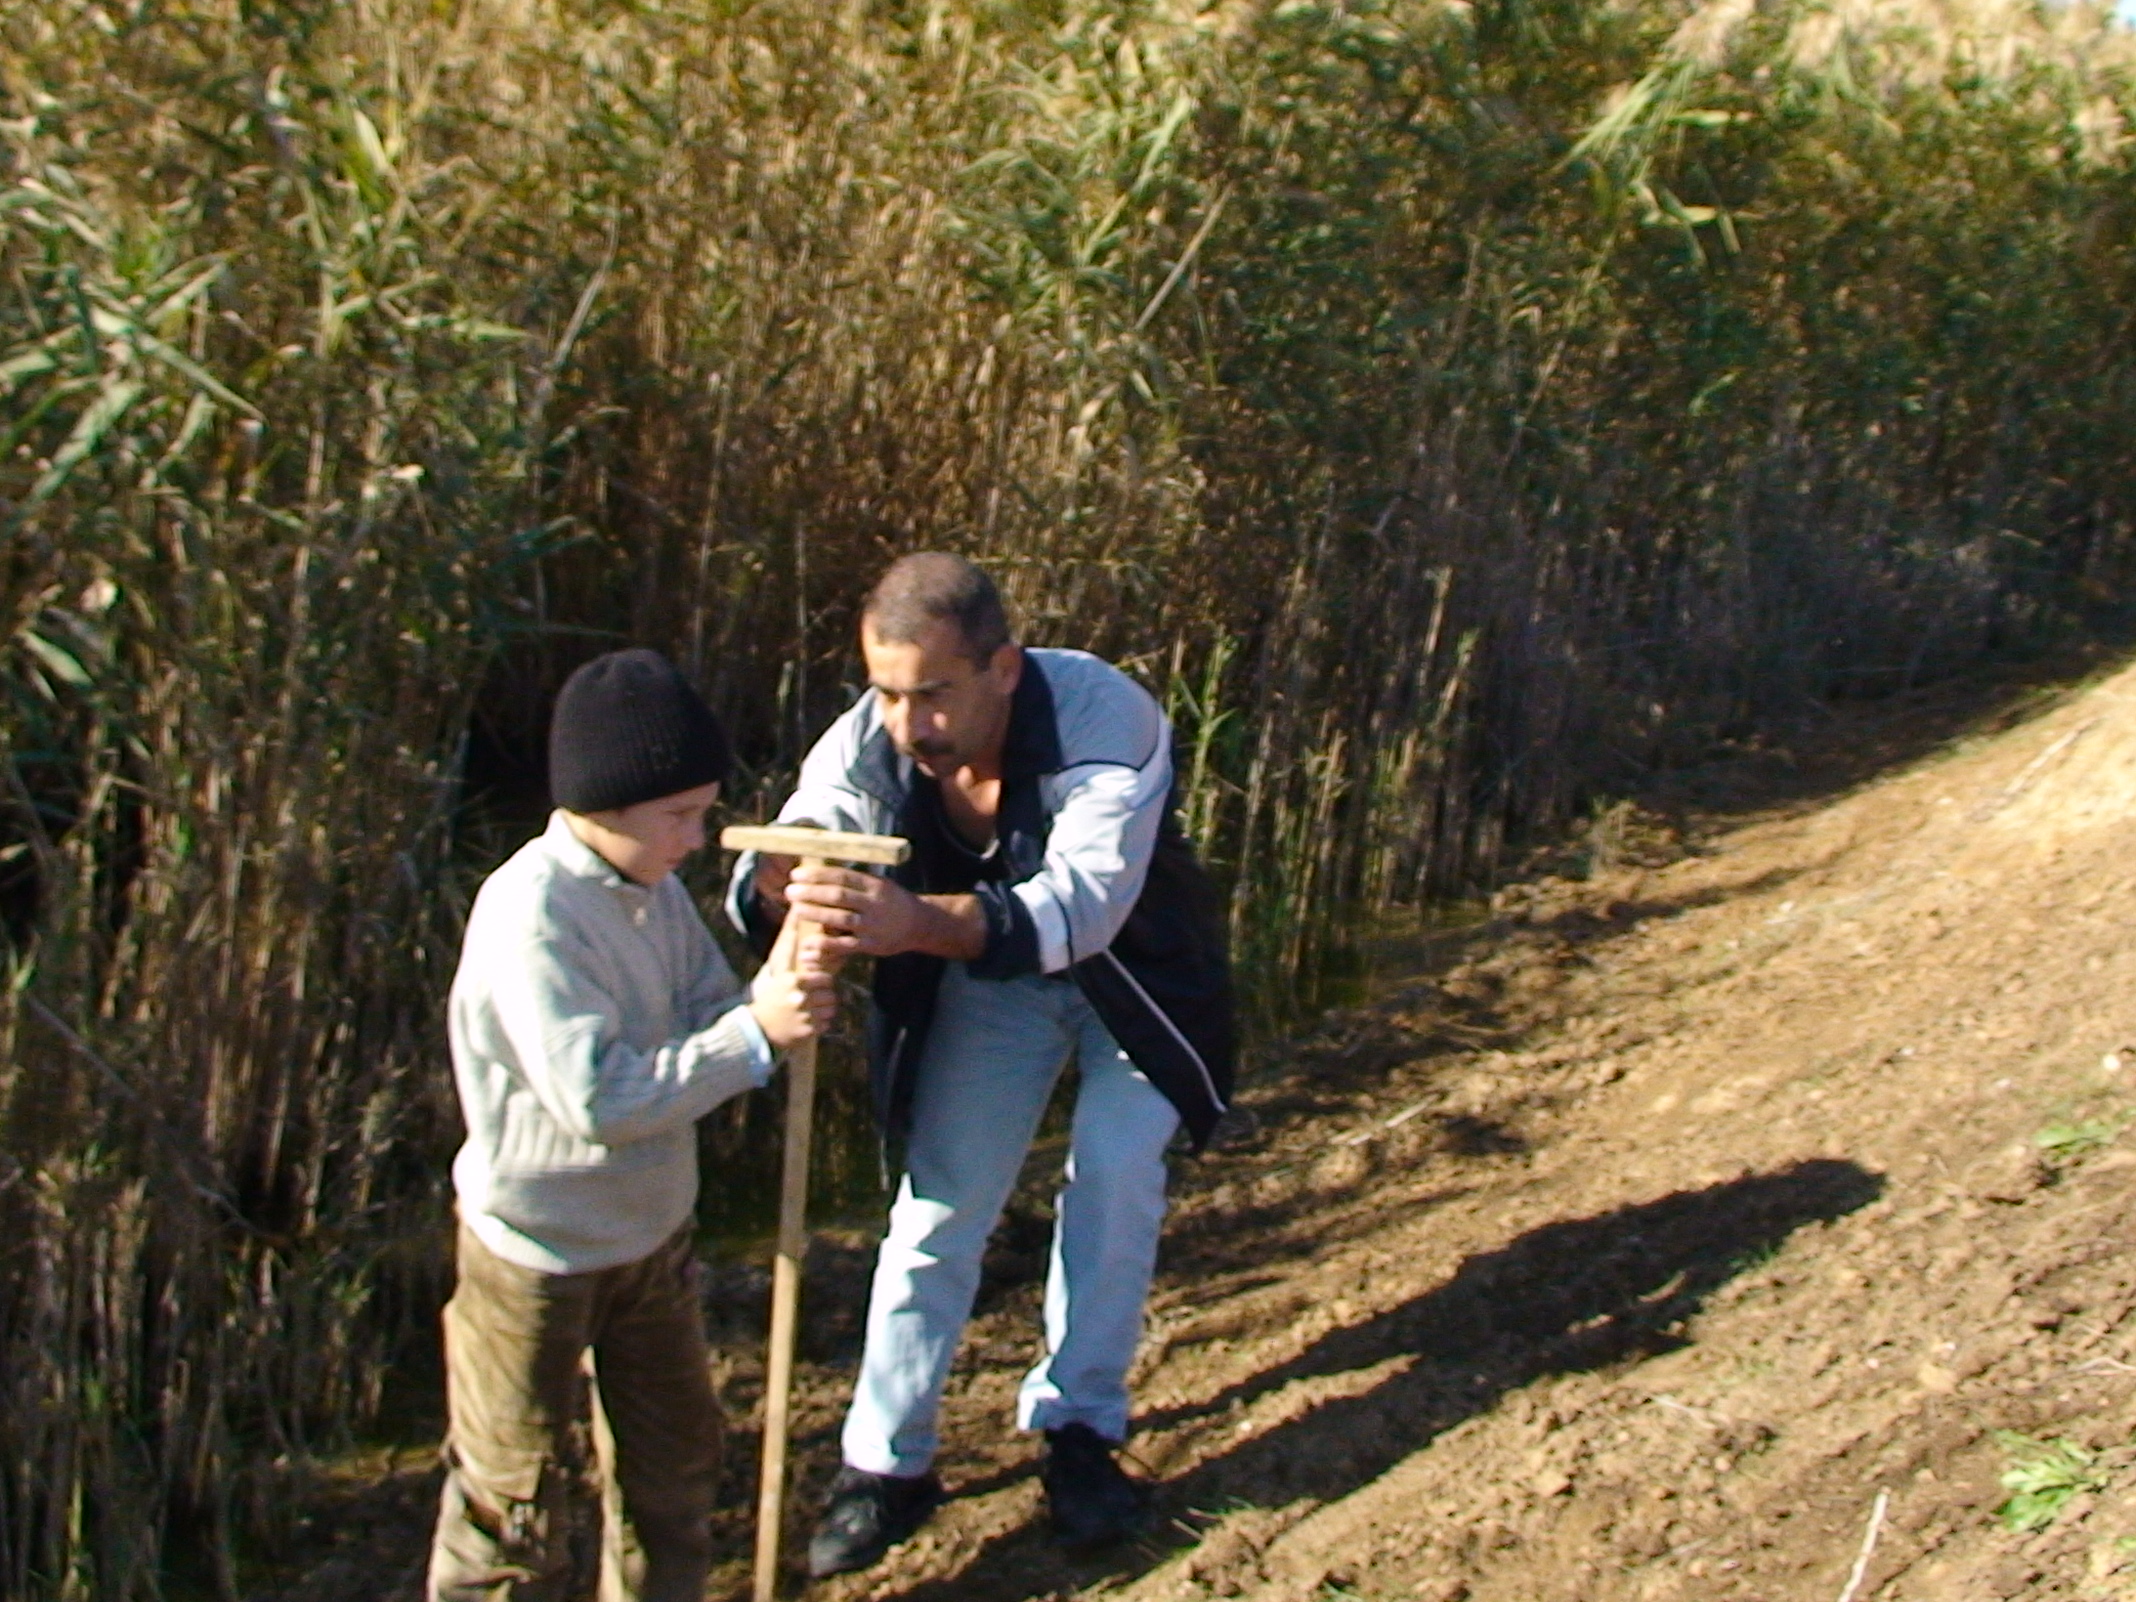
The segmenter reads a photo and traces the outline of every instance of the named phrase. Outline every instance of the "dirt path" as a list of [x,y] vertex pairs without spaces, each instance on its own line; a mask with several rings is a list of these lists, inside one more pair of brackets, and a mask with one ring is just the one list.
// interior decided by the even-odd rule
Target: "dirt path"
[[[877,1571],[817,1588],[829,1602],[1017,1602],[1076,1596],[1533,1602],[1579,1598],[1949,1599],[2136,1596],[2136,1260],[2136,1141],[2118,1133],[2136,1100],[2136,670],[1829,803],[1711,833],[1670,865],[1520,886],[1484,928],[1449,937],[1402,983],[1285,1047],[1223,1151],[1185,1169],[1138,1375],[1138,1457],[1161,1482],[1162,1536],[1102,1563],[1068,1563],[1042,1535],[1033,1448],[1003,1423],[1032,1342],[1045,1221],[1026,1205],[1005,1226],[947,1409],[945,1475],[957,1497],[933,1525]],[[812,1366],[801,1419],[805,1498],[828,1476],[864,1282],[864,1241],[827,1242],[811,1296]],[[2024,1450],[2001,1431],[2067,1442],[2054,1520],[2034,1533],[2004,1527],[1998,1478]],[[739,1419],[754,1398],[750,1318],[737,1313],[722,1377]],[[723,1581],[740,1591],[747,1530],[735,1513]],[[754,1440],[737,1429],[732,1503],[743,1505]],[[721,1305],[756,1306],[738,1275]]]

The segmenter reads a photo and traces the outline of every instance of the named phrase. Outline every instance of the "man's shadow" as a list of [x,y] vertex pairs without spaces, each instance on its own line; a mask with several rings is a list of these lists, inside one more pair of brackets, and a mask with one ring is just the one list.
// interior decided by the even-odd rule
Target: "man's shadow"
[[[1367,1321],[1330,1332],[1297,1357],[1193,1403],[1139,1418],[1145,1432],[1222,1417],[1296,1382],[1357,1372],[1401,1358],[1413,1361],[1356,1395],[1327,1400],[1204,1461],[1160,1490],[1160,1523],[1199,1508],[1278,1505],[1303,1496],[1329,1502],[1355,1491],[1463,1420],[1491,1409],[1504,1394],[1547,1375],[1599,1369],[1643,1360],[1690,1344],[1686,1323],[1718,1286],[1770,1256],[1798,1228],[1843,1217],[1881,1194],[1883,1178],[1847,1160],[1816,1159],[1530,1231],[1500,1249],[1469,1258],[1445,1284]],[[1035,1525],[998,1537],[956,1575],[928,1580],[899,1594],[909,1602],[1018,1602],[1153,1567],[1170,1553],[1148,1544],[1096,1562],[1070,1563]],[[963,1494],[997,1488],[994,1479]]]

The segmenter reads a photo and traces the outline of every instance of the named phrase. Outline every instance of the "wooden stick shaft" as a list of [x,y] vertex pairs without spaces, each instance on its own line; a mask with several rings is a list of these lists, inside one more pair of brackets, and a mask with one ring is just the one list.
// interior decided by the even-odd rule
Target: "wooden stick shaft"
[[756,1538],[753,1602],[774,1602],[777,1589],[789,1431],[789,1406],[795,1348],[801,1271],[807,1244],[806,1210],[817,1065],[817,1043],[810,1039],[787,1049],[789,1096],[786,1121],[779,1222],[773,1269],[771,1320],[765,1386],[765,1412]]

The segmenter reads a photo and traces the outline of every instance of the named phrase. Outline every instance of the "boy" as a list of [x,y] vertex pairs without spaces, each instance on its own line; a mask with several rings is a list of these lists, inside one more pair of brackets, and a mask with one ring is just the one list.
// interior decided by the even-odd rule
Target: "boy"
[[444,1313],[449,1416],[444,1490],[428,1575],[432,1602],[559,1600],[569,1579],[560,1448],[590,1351],[604,1504],[602,1602],[701,1602],[710,1561],[709,1524],[720,1454],[721,1418],[708,1373],[690,1232],[697,1187],[696,1120],[771,1074],[774,1050],[820,1034],[834,1005],[818,942],[773,956],[746,995],[673,871],[704,842],[704,817],[730,767],[729,745],[714,715],[666,658],[643,649],[613,652],[583,666],[562,689],[551,726],[550,779],[557,808],[547,828],[485,881],[470,915],[448,1017],[456,1083],[469,1134],[453,1166],[460,1221],[455,1292]]

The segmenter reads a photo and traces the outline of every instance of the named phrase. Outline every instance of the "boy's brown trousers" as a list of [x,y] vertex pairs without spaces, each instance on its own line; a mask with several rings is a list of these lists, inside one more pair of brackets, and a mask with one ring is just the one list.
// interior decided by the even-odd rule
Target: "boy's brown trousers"
[[710,1560],[709,1528],[721,1452],[721,1415],[709,1377],[694,1253],[687,1227],[640,1262],[585,1274],[551,1276],[504,1261],[462,1227],[458,1241],[458,1282],[444,1315],[448,1395],[447,1475],[430,1562],[430,1602],[563,1602],[570,1581],[563,1440],[583,1385],[582,1361],[592,1355],[595,1441],[603,1490],[600,1602],[702,1602]]

